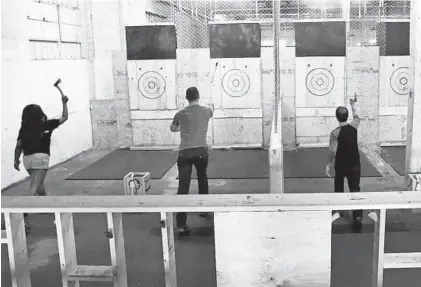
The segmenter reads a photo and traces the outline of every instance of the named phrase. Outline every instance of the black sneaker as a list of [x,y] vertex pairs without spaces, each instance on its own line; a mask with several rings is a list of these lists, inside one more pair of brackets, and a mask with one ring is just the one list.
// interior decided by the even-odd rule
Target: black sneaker
[[205,218],[210,218],[211,217],[211,213],[200,213],[199,216]]
[[189,230],[188,226],[183,226],[185,227],[178,227],[178,232],[180,236],[188,236],[190,233],[190,228]]
[[353,226],[355,231],[356,231],[360,232],[362,228],[362,218],[358,217],[354,220],[354,224]]

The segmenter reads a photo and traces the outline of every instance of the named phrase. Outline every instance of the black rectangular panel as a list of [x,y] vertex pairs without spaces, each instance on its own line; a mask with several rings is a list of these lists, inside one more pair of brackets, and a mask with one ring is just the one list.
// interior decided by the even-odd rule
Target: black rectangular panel
[[406,56],[410,55],[410,22],[386,22],[386,41],[385,56]]
[[149,26],[126,26],[126,34],[127,56],[127,60],[147,60],[170,59],[176,59],[176,49],[177,47],[176,30],[174,25],[153,25]]
[[260,24],[256,23],[237,23],[233,24],[209,24],[209,34],[210,56],[212,58],[259,58],[261,54],[260,48],[261,46],[261,31]]
[[309,22],[295,23],[296,57],[313,57],[346,56],[346,22],[342,21],[330,22]]

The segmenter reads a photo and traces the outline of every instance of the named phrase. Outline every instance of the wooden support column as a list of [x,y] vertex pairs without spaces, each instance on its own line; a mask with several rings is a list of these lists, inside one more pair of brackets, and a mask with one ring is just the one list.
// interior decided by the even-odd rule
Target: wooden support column
[[283,193],[284,187],[283,160],[282,122],[282,100],[280,96],[280,69],[279,52],[280,8],[280,1],[275,1],[274,6],[274,71],[275,93],[275,101],[274,114],[272,122],[272,128],[270,138],[269,156],[270,178],[270,193]]
[[68,274],[77,267],[76,249],[75,242],[74,228],[73,221],[73,213],[61,213],[57,212],[55,215],[55,220],[59,253],[62,276],[62,281],[63,287],[79,287],[79,281],[69,281]]
[[112,269],[114,273],[113,280],[115,287],[128,287],[127,273],[125,251],[123,231],[122,214],[120,213],[114,213],[108,212],[107,214],[108,230],[111,235],[109,239]]
[[410,49],[411,65],[410,72],[410,76],[412,80],[412,87],[408,104],[407,133],[406,158],[406,171],[407,175],[406,179],[408,186],[411,186],[412,191],[421,191],[421,1],[417,0],[413,0],[411,4],[410,41],[411,44]]
[[12,287],[18,287],[22,286],[29,287],[31,286],[28,254],[25,230],[24,218],[23,214],[13,213],[5,213],[6,234],[9,259],[12,283]]
[[375,221],[374,235],[373,250],[373,261],[372,282],[372,287],[382,287],[383,285],[384,254],[385,234],[386,213],[386,209],[376,210],[373,220]]
[[163,255],[165,276],[165,287],[176,287],[177,285],[176,269],[175,248],[174,240],[173,219],[173,213],[167,212],[161,212],[161,223]]

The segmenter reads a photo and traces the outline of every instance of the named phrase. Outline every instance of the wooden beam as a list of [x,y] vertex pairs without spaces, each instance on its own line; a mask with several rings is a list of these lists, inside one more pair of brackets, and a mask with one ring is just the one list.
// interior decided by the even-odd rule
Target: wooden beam
[[418,253],[390,253],[384,254],[384,268],[387,269],[393,269],[414,268],[421,268],[421,252],[416,252]]
[[49,213],[59,212],[86,213],[96,213],[119,212],[125,213],[142,212],[218,212],[241,211],[249,212],[256,211],[317,210],[398,209],[421,208],[421,197],[419,192],[402,191],[390,192],[333,193],[279,194],[256,194],[252,195],[242,194],[176,195],[154,195],[135,197],[120,195],[88,196],[57,196],[39,197],[17,196],[3,196],[1,203],[2,212]]
[[[412,88],[409,99],[408,104],[407,133],[406,160],[406,170],[407,174],[421,174],[421,1],[411,1],[410,42],[411,40],[410,51],[411,64],[410,69],[410,76],[412,80]],[[411,180],[407,176],[407,181]]]
[[109,239],[112,269],[114,274],[113,278],[114,286],[117,287],[126,287],[128,286],[126,262],[124,240],[123,232],[122,213],[114,213],[108,212],[107,214],[108,230],[110,235],[113,235]]
[[165,287],[176,287],[177,285],[176,267],[175,250],[174,238],[173,221],[173,213],[167,212],[161,212],[161,230],[162,236],[163,258],[164,262],[165,282]]
[[5,218],[6,230],[7,243],[12,283],[12,287],[19,287],[21,286],[30,287],[31,285],[28,255],[25,228],[24,217],[22,213],[4,213]]
[[[114,270],[112,266],[95,266],[81,265],[77,265],[74,269],[70,271],[68,275],[71,280],[78,281],[87,281],[108,282],[113,282],[113,276]],[[118,284],[114,286],[119,286]]]
[[79,287],[79,282],[74,278],[69,278],[69,274],[76,269],[77,265],[76,249],[75,242],[74,228],[73,221],[73,217],[72,213],[65,213],[55,212],[55,220],[59,253],[60,262],[62,275],[62,281],[63,287]]
[[376,211],[377,217],[376,215],[377,221],[375,221],[373,252],[373,261],[372,282],[372,287],[383,287],[383,280],[384,258],[384,253],[385,233],[386,211],[385,209],[380,209],[382,210]]

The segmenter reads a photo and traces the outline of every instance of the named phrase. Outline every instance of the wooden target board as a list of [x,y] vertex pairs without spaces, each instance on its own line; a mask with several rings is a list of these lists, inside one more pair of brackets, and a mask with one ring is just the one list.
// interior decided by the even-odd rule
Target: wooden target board
[[153,61],[147,60],[143,60],[139,61],[128,61],[129,92],[130,96],[130,110],[159,110],[174,109],[176,108],[175,85],[176,80],[175,77],[176,65],[174,60],[157,60]]
[[261,87],[260,58],[246,58],[244,59],[215,59],[211,60],[211,66],[217,67],[213,76],[212,89],[212,97],[214,102],[215,108],[228,109],[236,109],[240,108],[249,109],[261,109],[261,98],[260,94]]

